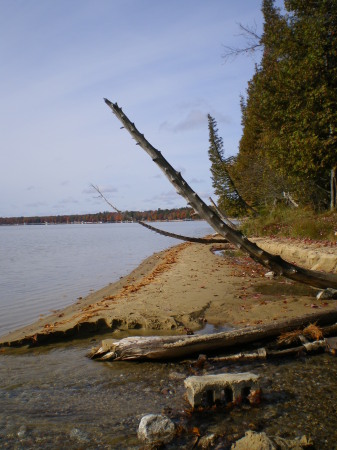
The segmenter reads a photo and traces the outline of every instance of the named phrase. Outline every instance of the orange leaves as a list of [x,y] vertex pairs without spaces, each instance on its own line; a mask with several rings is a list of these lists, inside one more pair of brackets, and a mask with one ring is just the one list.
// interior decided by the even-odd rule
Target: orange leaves
[[191,433],[199,437],[200,435],[200,431],[198,427],[193,427],[191,431]]
[[141,281],[135,284],[124,285],[121,291],[117,295],[113,295],[104,297],[104,300],[115,300],[127,297],[130,294],[136,293],[138,291],[142,288],[154,282],[157,277],[166,271],[170,269],[172,264],[176,263],[179,253],[185,248],[191,244],[189,243],[185,243],[170,249],[164,254],[163,259],[152,271],[149,275],[145,276]]

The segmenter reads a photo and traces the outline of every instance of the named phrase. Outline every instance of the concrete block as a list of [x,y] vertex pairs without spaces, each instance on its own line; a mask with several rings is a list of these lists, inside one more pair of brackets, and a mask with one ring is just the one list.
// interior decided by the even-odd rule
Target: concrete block
[[193,408],[200,405],[211,405],[215,403],[221,403],[225,404],[234,403],[239,403],[243,400],[253,398],[260,391],[259,380],[259,376],[255,374],[246,372],[248,373],[224,374],[197,376],[191,376],[184,381],[185,386],[187,389],[187,397],[189,402]]

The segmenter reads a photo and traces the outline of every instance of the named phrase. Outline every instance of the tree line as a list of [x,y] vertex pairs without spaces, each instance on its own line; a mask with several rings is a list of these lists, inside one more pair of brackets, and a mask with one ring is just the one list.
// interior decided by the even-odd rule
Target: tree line
[[337,203],[336,187],[337,149],[337,0],[284,0],[284,10],[276,7],[273,0],[263,0],[262,7],[264,22],[262,37],[246,29],[255,40],[251,48],[263,48],[261,63],[256,65],[255,72],[248,84],[246,96],[241,98],[241,104],[243,132],[237,156],[225,159],[222,140],[219,136],[215,119],[208,115],[210,143],[209,149],[213,186],[219,199],[219,207],[224,209],[229,215],[246,213],[249,208],[268,208],[280,201],[286,201],[294,206],[310,206],[317,210],[336,209]]
[[116,223],[124,221],[130,221],[130,217],[136,221],[154,221],[187,220],[192,220],[198,218],[193,213],[192,208],[186,207],[181,208],[149,210],[147,211],[126,211],[122,213],[112,212],[107,211],[93,214],[80,214],[68,215],[46,216],[14,217],[0,218],[0,225],[17,225],[56,224],[79,223]]

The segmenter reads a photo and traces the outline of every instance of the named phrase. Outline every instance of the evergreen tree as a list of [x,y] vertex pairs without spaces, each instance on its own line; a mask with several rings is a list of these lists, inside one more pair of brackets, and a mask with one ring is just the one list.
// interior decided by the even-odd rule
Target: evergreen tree
[[247,205],[238,192],[230,174],[230,170],[236,159],[232,157],[225,159],[224,155],[223,142],[222,138],[218,136],[217,124],[214,118],[208,114],[209,144],[209,157],[211,164],[212,183],[215,193],[218,197],[218,207],[225,212],[226,215],[235,216],[241,215],[249,205]]
[[[333,0],[293,0],[285,1],[286,13],[282,15],[279,9],[275,8],[273,0],[264,0],[262,10],[264,17],[264,31],[261,39],[264,49],[262,61],[248,87],[246,101],[242,102],[243,132],[235,172],[242,180],[238,183],[239,189],[247,177],[260,166],[258,181],[251,193],[252,199],[261,204],[263,198],[267,202],[271,201],[273,195],[278,196],[284,191],[290,191],[303,201],[318,204],[323,192],[329,189],[330,174],[337,165],[337,74],[336,70],[337,54],[337,2]],[[271,189],[273,177],[276,188]]]

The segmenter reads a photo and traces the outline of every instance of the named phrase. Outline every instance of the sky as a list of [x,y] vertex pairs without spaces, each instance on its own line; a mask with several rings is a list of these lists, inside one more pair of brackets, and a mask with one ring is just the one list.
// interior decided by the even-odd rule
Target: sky
[[186,204],[148,155],[133,141],[104,102],[103,97],[117,103],[145,136],[183,176],[193,189],[208,203],[208,196],[214,197],[210,171],[207,113],[211,114],[218,123],[219,135],[223,138],[225,156],[236,155],[242,131],[241,124],[240,95],[244,95],[261,54],[224,61],[225,46],[245,47],[246,41],[240,34],[239,23],[255,27],[259,34],[262,30],[261,0],[0,0],[0,217],[76,214],[94,213],[111,209],[93,191],[91,184],[97,185],[108,199],[121,210],[143,210],[182,207]]

